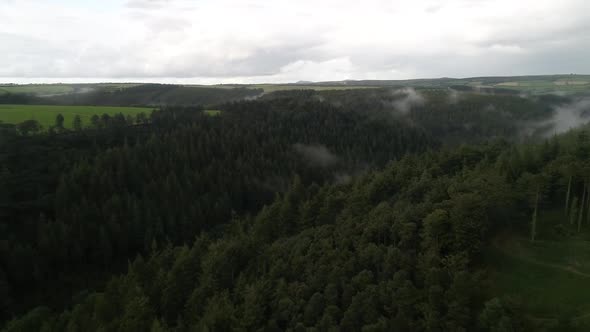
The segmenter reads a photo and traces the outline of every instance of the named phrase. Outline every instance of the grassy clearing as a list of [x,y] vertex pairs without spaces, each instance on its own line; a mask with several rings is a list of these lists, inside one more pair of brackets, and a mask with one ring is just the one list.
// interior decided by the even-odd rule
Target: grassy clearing
[[92,85],[88,85],[88,87],[92,88],[94,87],[99,88],[104,91],[110,91],[108,92],[116,91],[120,91],[124,89],[139,86],[144,84],[142,83],[99,83],[101,84]]
[[526,257],[517,256],[500,249],[492,249],[486,255],[488,260],[493,262],[492,281],[492,293],[511,297],[522,304],[524,310],[535,320],[549,326],[558,324],[559,320],[576,321],[581,322],[583,318],[590,313],[590,305],[588,301],[590,290],[587,286],[590,281],[590,277],[577,274],[560,267],[552,265],[546,265],[542,262],[533,261]]
[[[548,75],[546,76],[527,76],[505,77],[489,77],[469,78],[454,80],[449,84],[456,85],[464,85],[473,87],[510,89],[535,94],[540,94],[558,92],[567,94],[586,93],[590,91],[590,75]],[[442,83],[443,85],[450,83]]]
[[37,84],[15,85],[0,85],[0,95],[5,93],[33,95],[41,97],[75,93],[81,93],[93,91],[98,89],[106,91],[118,91],[127,88],[142,85],[141,83],[100,83],[98,84]]
[[247,88],[251,86],[239,84],[219,84],[213,85],[193,84],[185,84],[181,86],[187,87],[206,88],[230,89],[241,88]]
[[[539,239],[533,243],[527,237],[505,236],[497,238],[490,247],[486,249],[484,256],[487,264],[491,269],[491,294],[502,294],[517,300],[533,319],[546,327],[558,324],[559,320],[566,321],[577,329],[590,330],[590,283],[590,225],[585,225],[586,230],[579,234],[574,231],[574,227],[568,224],[561,211],[550,211],[542,215],[539,221],[541,230]],[[565,229],[571,229],[569,234],[559,235],[555,231],[555,225],[563,223]]]
[[375,88],[370,86],[358,86],[338,85],[332,86],[310,85],[284,85],[262,84],[252,85],[249,87],[255,88],[259,88],[263,89],[265,93],[269,93],[277,91],[296,90],[314,90],[318,91],[335,90],[360,89]]
[[184,85],[190,87],[204,87],[209,88],[230,89],[239,88],[262,89],[264,90],[264,93],[269,93],[277,91],[300,90],[315,90],[317,91],[334,90],[359,89],[376,88],[375,86],[359,86],[337,85],[330,85],[332,86],[324,85],[306,85],[284,84],[234,84],[212,85],[198,85],[194,84],[192,85]]
[[517,87],[521,85],[521,83],[517,82],[501,82],[503,83],[498,83],[497,86],[502,86],[513,87]]
[[208,115],[211,116],[217,116],[221,114],[221,110],[204,110],[203,112]]
[[41,105],[0,105],[0,122],[16,124],[31,119],[37,120],[43,127],[48,127],[54,124],[57,114],[62,114],[64,117],[64,126],[71,127],[75,115],[80,115],[84,126],[90,124],[90,119],[94,114],[101,115],[105,113],[111,115],[121,113],[126,115],[128,114],[134,116],[139,113],[143,112],[147,114],[151,113],[152,108],[124,107],[85,106],[57,106],[53,105],[49,106]]
[[500,87],[509,88],[531,92],[546,93],[557,91],[568,92],[577,92],[588,91],[590,87],[588,81],[582,80],[530,80],[532,81],[504,82],[495,84],[496,87]]
[[590,84],[590,82],[589,81],[581,80],[557,80],[559,81],[555,81],[554,84],[559,85],[585,85]]

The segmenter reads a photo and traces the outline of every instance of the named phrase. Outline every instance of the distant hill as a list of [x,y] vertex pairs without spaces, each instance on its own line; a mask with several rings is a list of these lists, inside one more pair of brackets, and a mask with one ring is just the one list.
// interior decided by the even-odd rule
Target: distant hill
[[[126,83],[72,84],[30,84],[24,85],[8,84],[0,85],[0,103],[7,103],[2,99],[25,100],[19,103],[34,104],[38,103],[49,104],[121,106],[182,106],[201,105],[206,106],[240,100],[257,98],[264,94],[287,90],[344,90],[364,88],[400,88],[407,87],[429,89],[449,89],[500,94],[527,94],[538,95],[552,93],[567,95],[586,94],[590,93],[590,75],[568,74],[570,75],[506,76],[490,77],[413,79],[403,80],[351,80],[318,82],[300,81],[293,83],[271,84],[239,84],[193,85]],[[28,97],[16,97],[15,95]]]
[[387,86],[398,87],[434,87],[441,88],[455,86],[464,86],[474,88],[497,88],[535,93],[544,93],[558,91],[569,93],[584,92],[590,91],[590,75],[579,75],[571,74],[569,75],[549,75],[527,76],[510,76],[488,77],[458,78],[411,79],[409,80],[356,80],[334,81],[313,83],[309,85],[330,86],[334,85],[357,86],[364,86],[383,87]]
[[56,96],[47,99],[53,103],[71,105],[128,106],[168,106],[172,105],[179,106],[210,105],[252,98],[254,98],[264,92],[260,89],[242,88],[234,88],[224,89],[212,87],[203,87],[159,84],[143,84],[134,86],[115,89],[100,87],[86,93],[75,93]]

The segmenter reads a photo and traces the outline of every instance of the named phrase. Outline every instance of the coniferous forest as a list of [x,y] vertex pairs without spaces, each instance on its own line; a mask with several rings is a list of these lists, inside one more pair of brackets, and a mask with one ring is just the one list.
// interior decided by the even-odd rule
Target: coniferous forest
[[55,104],[97,104],[124,106],[151,105],[154,111],[131,116],[105,114],[67,128],[58,114],[54,127],[31,131],[36,123],[0,124],[0,327],[5,331],[470,331],[587,331],[590,327],[587,282],[590,275],[590,131],[584,126],[571,127],[562,114],[572,114],[581,126],[589,111],[585,95],[521,95],[499,91],[461,91],[449,88],[302,90],[266,92],[241,88],[224,92],[205,90],[196,95],[175,87],[141,86],[115,93],[52,97]]

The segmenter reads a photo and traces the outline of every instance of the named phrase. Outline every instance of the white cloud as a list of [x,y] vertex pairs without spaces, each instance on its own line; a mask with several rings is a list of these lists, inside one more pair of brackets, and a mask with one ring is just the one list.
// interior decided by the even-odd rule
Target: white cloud
[[306,80],[387,79],[422,77],[590,72],[590,62],[584,61],[590,54],[590,2],[579,0],[550,1],[546,0],[452,0],[444,1],[424,0],[406,1],[366,0],[362,2],[349,0],[192,0],[107,0],[101,6],[70,0],[1,0],[0,10],[0,81],[11,79],[23,81],[43,80],[106,80],[218,82],[276,82]]

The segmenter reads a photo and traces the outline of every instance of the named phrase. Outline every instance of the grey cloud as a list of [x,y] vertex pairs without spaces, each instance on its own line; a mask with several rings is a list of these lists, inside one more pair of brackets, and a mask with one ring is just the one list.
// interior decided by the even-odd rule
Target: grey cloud
[[173,1],[171,0],[128,0],[125,5],[125,6],[129,8],[140,9],[155,9],[160,8],[168,4]]
[[[547,21],[539,22],[529,18],[529,12],[507,17],[488,17],[476,25],[489,32],[472,40],[451,34],[447,47],[431,48],[428,38],[432,37],[428,31],[438,29],[416,29],[416,38],[425,38],[423,49],[396,45],[395,34],[412,34],[412,29],[391,32],[392,38],[375,30],[375,38],[367,37],[371,42],[366,46],[361,38],[358,45],[344,42],[349,35],[344,27],[350,25],[315,12],[311,2],[302,2],[300,9],[303,19],[290,21],[287,14],[276,12],[281,6],[272,7],[262,1],[239,2],[203,0],[128,0],[105,16],[116,27],[106,32],[85,22],[87,12],[56,10],[76,19],[70,22],[24,6],[19,8],[21,1],[8,1],[0,12],[0,21],[11,22],[0,28],[0,77],[80,77],[131,78],[158,77],[230,79],[237,78],[264,80],[280,76],[285,67],[299,61],[317,64],[333,59],[350,59],[350,65],[332,63],[324,76],[333,76],[360,79],[378,77],[382,79],[397,79],[423,77],[457,77],[567,73],[590,73],[590,21],[587,14],[590,2],[565,1],[558,14],[570,13],[563,21],[548,17]],[[454,3],[476,11],[490,1],[441,1],[418,1],[418,9],[431,15],[447,15]],[[50,32],[57,25],[55,37],[41,33],[29,23],[11,19],[16,12],[23,12],[23,7],[32,18],[29,22],[40,21]],[[209,13],[227,13],[236,7],[245,12],[235,11],[234,16],[217,18],[218,25],[198,26]],[[397,106],[403,113],[411,103],[419,101],[409,99]],[[388,14],[389,1],[373,3]],[[297,80],[311,80],[294,72],[287,77]],[[91,27],[77,33],[76,26]],[[294,69],[310,74],[302,66]],[[401,15],[405,8],[394,6]],[[32,5],[43,0],[27,0]],[[284,15],[286,23],[275,19]],[[351,4],[344,1],[343,11]]]
[[[304,47],[297,49],[297,46],[285,46],[287,47],[274,49],[259,49],[254,51],[246,57],[221,61],[214,58],[207,58],[198,53],[188,54],[171,58],[165,66],[161,66],[158,71],[154,71],[150,73],[154,76],[162,76],[188,78],[189,77],[216,77],[227,78],[239,76],[269,76],[279,73],[282,67],[290,63],[306,57]],[[142,76],[142,71],[138,71],[133,73],[126,73],[122,76]]]
[[44,73],[50,71],[59,71],[63,60],[69,58],[72,53],[65,49],[56,45],[49,43],[42,39],[22,35],[14,34],[0,33],[0,61],[3,65],[0,68],[0,76],[29,76],[33,73]]
[[[280,45],[276,47],[256,49],[246,56],[241,58],[225,60],[207,56],[197,50],[171,56],[162,56],[158,53],[163,51],[157,43],[152,46],[147,42],[139,42],[118,47],[114,46],[72,44],[70,49],[38,39],[17,35],[0,33],[0,62],[8,64],[0,68],[0,76],[9,77],[121,77],[137,78],[146,77],[176,77],[180,78],[197,77],[227,77],[272,75],[278,73],[283,66],[303,58],[308,59],[317,58],[309,50],[319,43],[316,41],[294,41],[294,44]],[[205,43],[201,47],[208,47]]]
[[562,44],[576,43],[581,39],[587,39],[590,28],[590,22],[584,20],[567,26],[549,30],[538,29],[540,31],[523,31],[519,33],[514,33],[514,31],[506,31],[502,30],[495,35],[474,44],[474,45],[485,48],[489,48],[495,45],[512,45],[519,46],[523,48],[551,48],[556,44]]
[[163,17],[159,18],[153,18],[150,22],[150,27],[155,33],[182,30],[190,27],[192,23],[188,20],[175,17]]
[[508,76],[542,74],[552,74],[575,73],[583,74],[590,73],[590,62],[586,59],[590,58],[590,41],[588,37],[562,48],[533,50],[522,54],[511,54],[499,55],[491,52],[476,56],[464,55],[450,53],[433,56],[418,55],[414,56],[398,56],[396,68],[401,68],[413,73],[415,77],[466,77],[489,76]]
[[303,42],[299,44],[287,45],[275,48],[257,49],[249,56],[245,58],[231,61],[229,66],[224,66],[224,69],[228,69],[231,71],[226,74],[230,76],[236,73],[241,76],[266,75],[272,75],[278,73],[282,67],[298,60],[304,59],[314,61],[320,61],[324,59],[313,52],[313,47],[319,43],[311,41],[309,42]]

